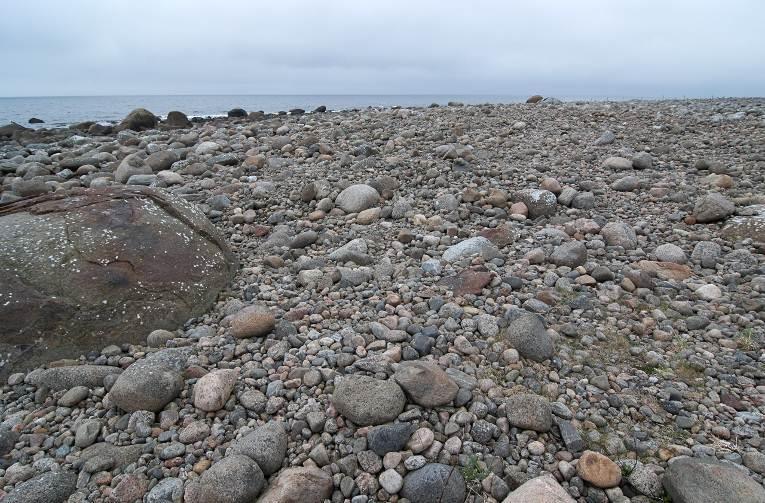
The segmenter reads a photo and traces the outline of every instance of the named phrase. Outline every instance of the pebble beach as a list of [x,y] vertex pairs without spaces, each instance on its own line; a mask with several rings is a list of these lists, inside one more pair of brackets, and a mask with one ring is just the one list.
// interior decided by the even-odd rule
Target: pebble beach
[[[179,111],[161,121],[146,109],[135,110],[119,124],[84,123],[56,129],[0,126],[0,312],[3,382],[0,394],[0,494],[2,502],[244,503],[249,502],[544,503],[765,502],[765,98],[569,103],[538,97],[528,103],[318,110],[270,114],[234,109],[225,117],[191,121]],[[130,282],[130,294],[105,302],[86,300],[90,271],[107,272],[115,291]],[[105,209],[140,201],[141,227],[128,216],[88,211],[87,197]],[[61,229],[69,229],[55,246],[43,242]],[[74,228],[99,230],[77,237]]]

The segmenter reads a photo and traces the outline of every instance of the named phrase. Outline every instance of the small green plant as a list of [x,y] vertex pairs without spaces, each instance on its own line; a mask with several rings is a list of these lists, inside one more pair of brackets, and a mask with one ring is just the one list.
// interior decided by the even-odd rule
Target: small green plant
[[479,483],[488,475],[488,471],[482,468],[477,456],[471,455],[466,466],[460,468],[465,481],[469,484],[474,483]]
[[698,368],[692,364],[686,361],[682,361],[678,363],[676,371],[677,377],[688,384],[694,384],[697,379],[700,379],[704,377],[703,371]]
[[633,463],[627,462],[629,461],[622,462],[620,467],[621,469],[622,476],[626,478],[630,476],[633,472],[635,468],[637,465],[637,461],[636,459]]
[[493,367],[489,367],[484,369],[483,373],[485,378],[492,380],[495,384],[499,385],[503,385],[505,378],[505,371],[501,369]]
[[659,369],[660,367],[658,363],[647,363],[643,365],[638,367],[641,370],[650,375],[654,375],[659,373]]
[[757,344],[756,342],[753,328],[750,327],[740,331],[736,337],[738,345],[742,350],[747,351],[752,351],[756,349]]

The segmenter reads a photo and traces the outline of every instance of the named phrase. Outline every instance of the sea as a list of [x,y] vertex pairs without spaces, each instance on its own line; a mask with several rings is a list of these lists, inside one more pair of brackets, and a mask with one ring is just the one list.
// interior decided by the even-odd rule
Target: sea
[[[81,122],[92,121],[107,123],[118,122],[133,109],[143,107],[162,117],[175,110],[181,111],[190,117],[208,117],[225,116],[228,110],[235,108],[272,113],[298,108],[310,111],[321,105],[332,111],[371,107],[414,106],[427,106],[433,103],[444,105],[451,101],[467,104],[500,103],[516,103],[525,101],[528,96],[500,95],[472,95],[156,95],[100,96],[22,97],[0,97],[0,126],[12,121],[28,127],[62,127]],[[597,100],[624,100],[630,97],[557,97],[566,101],[578,99]],[[27,124],[32,117],[43,120],[43,124]]]

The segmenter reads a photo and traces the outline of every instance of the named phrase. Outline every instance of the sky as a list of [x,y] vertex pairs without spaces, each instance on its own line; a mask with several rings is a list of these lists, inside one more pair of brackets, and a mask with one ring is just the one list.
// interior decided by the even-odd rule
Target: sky
[[484,94],[565,96],[678,97],[765,96],[765,0],[459,0],[353,0],[283,0],[266,2],[258,0],[4,0],[0,20],[0,96],[29,96],[183,94]]

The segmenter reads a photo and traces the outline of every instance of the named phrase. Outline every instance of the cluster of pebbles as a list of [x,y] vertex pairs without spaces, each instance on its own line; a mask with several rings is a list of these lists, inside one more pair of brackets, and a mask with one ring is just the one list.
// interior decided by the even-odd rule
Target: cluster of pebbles
[[175,125],[144,118],[132,128],[14,132],[0,140],[1,201],[79,186],[149,185],[194,202],[218,228],[240,259],[241,269],[210,311],[175,331],[154,330],[143,345],[111,345],[78,358],[11,375],[2,389],[0,486],[7,502],[322,502],[614,502],[764,502],[765,453],[765,100],[732,99],[605,103],[541,101],[531,104],[375,109],[273,116],[252,113],[191,124],[175,114]]

